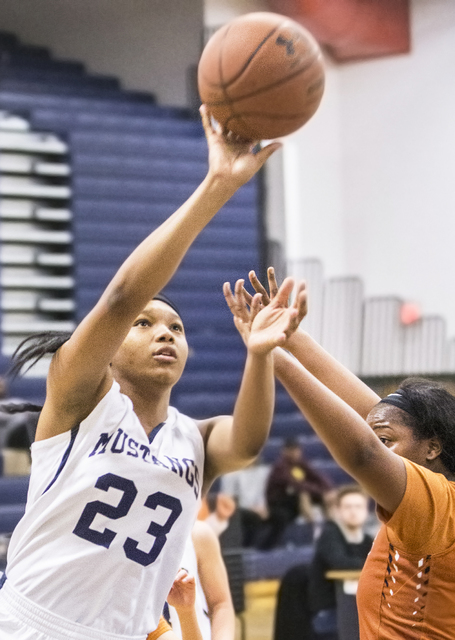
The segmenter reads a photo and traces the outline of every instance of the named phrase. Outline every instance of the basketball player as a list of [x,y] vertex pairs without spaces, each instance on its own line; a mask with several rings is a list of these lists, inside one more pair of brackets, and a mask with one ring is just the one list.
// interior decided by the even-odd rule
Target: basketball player
[[156,630],[147,636],[147,640],[177,640],[203,640],[198,619],[196,601],[197,594],[196,577],[190,574],[184,569],[180,569],[169,592],[167,601],[171,603],[177,617],[180,631],[178,636],[175,631],[162,616]]
[[248,343],[245,370],[233,416],[218,417],[197,423],[168,406],[171,390],[182,374],[188,352],[182,320],[173,303],[157,294],[166,285],[195,238],[228,199],[253,175],[280,144],[275,143],[254,154],[252,145],[213,129],[207,111],[201,111],[209,149],[208,175],[186,203],[140,244],[118,271],[97,304],[66,341],[57,338],[48,345],[44,336],[25,344],[18,357],[17,367],[37,358],[45,351],[56,351],[49,370],[46,398],[32,448],[32,470],[26,513],[13,534],[9,549],[6,574],[0,594],[0,636],[2,640],[42,640],[70,638],[77,640],[145,640],[150,629],[156,628],[199,506],[200,498],[218,475],[247,465],[255,458],[266,440],[273,413],[274,391],[272,350],[295,328],[295,320],[304,301],[303,291],[292,309],[285,306],[294,282],[288,278],[273,302],[255,318]]
[[[181,563],[188,572],[195,577],[196,585],[196,601],[195,605],[199,628],[203,640],[233,640],[235,633],[235,615],[231,597],[227,573],[221,553],[220,545],[217,537],[212,528],[204,521],[196,520],[191,535],[187,541]],[[181,640],[185,640],[182,633],[180,621],[182,615],[174,606],[170,606],[170,618],[173,630]],[[168,598],[168,604],[172,604]]]
[[[364,567],[357,596],[361,640],[453,640],[455,632],[455,432],[455,398],[438,384],[420,379],[410,379],[403,382],[397,391],[381,399],[352,374],[334,360],[303,331],[298,330],[284,345],[295,357],[291,358],[281,348],[274,352],[275,372],[338,463],[363,486],[376,501],[378,514],[383,523]],[[234,297],[226,283],[225,295],[231,309],[243,322],[236,322],[246,338],[248,331],[248,315],[253,320],[258,308],[253,309],[250,316],[243,302],[245,295]],[[262,293],[264,305],[270,301],[267,293],[252,271],[250,278],[255,290]],[[277,288],[273,270],[269,270],[269,284],[272,300]]]

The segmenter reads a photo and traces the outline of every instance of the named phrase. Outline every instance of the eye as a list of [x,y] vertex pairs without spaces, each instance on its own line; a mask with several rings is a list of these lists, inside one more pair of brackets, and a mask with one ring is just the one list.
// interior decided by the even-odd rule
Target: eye
[[146,319],[138,319],[134,324],[134,326],[138,326],[145,327],[150,326],[151,323]]
[[379,439],[383,444],[387,446],[390,441],[390,440],[384,437],[379,437]]
[[178,323],[175,323],[171,325],[171,329],[174,331],[181,332],[183,332],[183,327],[182,325]]

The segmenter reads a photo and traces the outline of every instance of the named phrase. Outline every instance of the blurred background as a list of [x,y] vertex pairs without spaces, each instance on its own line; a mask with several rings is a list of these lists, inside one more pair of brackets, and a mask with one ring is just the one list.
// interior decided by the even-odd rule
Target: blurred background
[[[0,0],[0,373],[6,374],[12,350],[30,333],[46,329],[71,330],[92,307],[120,263],[139,242],[181,204],[203,178],[206,168],[206,145],[198,118],[197,63],[204,44],[213,31],[234,17],[252,11],[275,11],[292,17],[311,30],[324,50],[327,88],[318,112],[303,129],[285,139],[283,149],[271,159],[263,173],[240,191],[200,236],[167,290],[181,308],[191,349],[187,371],[173,393],[173,404],[195,418],[231,412],[245,354],[221,294],[222,282],[244,277],[252,267],[263,275],[268,264],[274,265],[281,279],[286,274],[308,280],[310,311],[303,325],[324,347],[383,395],[409,374],[443,379],[451,388],[455,379],[455,298],[452,294],[455,269],[455,85],[455,2],[447,0],[159,0]],[[3,490],[0,530],[7,538],[24,508],[29,459],[30,423],[5,419],[0,426],[1,467],[5,481],[22,483]],[[312,554],[313,530],[304,519],[272,552],[253,549],[242,554],[242,585],[267,581],[263,593],[270,617],[278,580],[297,558],[305,562]],[[275,422],[261,464],[269,467],[277,460],[285,439],[296,438],[313,466],[335,487],[349,479],[334,463],[283,390],[278,389]],[[43,402],[46,366],[42,365],[3,387],[4,403],[17,398]],[[272,637],[271,617],[249,630],[249,637]]]

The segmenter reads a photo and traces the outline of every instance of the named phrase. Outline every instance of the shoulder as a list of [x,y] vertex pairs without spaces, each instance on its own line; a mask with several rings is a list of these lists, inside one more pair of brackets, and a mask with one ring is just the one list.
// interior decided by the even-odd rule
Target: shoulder
[[206,544],[214,545],[218,546],[218,539],[215,533],[211,527],[205,522],[197,519],[193,527],[192,534],[193,544],[196,546],[202,546]]
[[[455,526],[455,483],[450,481],[441,474],[434,472],[404,458],[407,479],[405,493],[401,502],[391,517],[378,507],[378,514],[386,524],[389,538],[392,543],[397,544],[404,543],[409,550],[419,551],[424,548],[430,553],[436,553],[446,549],[453,536],[453,530]],[[412,527],[408,527],[410,522],[414,523]]]
[[342,531],[338,525],[334,520],[328,520],[324,525],[320,538],[324,537],[332,537],[336,536],[343,537]]
[[205,522],[197,520],[194,525],[191,536],[198,566],[200,567],[215,568],[211,565],[220,557],[220,544],[217,536],[211,527]]

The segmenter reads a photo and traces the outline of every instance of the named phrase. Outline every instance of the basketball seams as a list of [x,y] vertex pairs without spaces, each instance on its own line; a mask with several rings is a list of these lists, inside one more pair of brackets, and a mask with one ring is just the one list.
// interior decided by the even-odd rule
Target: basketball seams
[[[317,43],[305,29],[287,17],[265,12],[235,19],[220,29],[203,53],[199,67],[199,85],[201,97],[224,130],[228,129],[246,139],[269,139],[292,133],[310,119],[317,109],[324,90],[324,71],[321,54]],[[285,58],[274,45],[275,38],[277,45],[285,45]],[[279,43],[277,37],[281,33],[282,37]]]
[[[244,66],[230,81],[225,84],[223,83],[221,86],[226,89],[239,79],[247,69],[257,54],[264,45],[273,35],[279,29],[280,29],[283,23],[280,23],[269,32],[258,45],[255,50],[251,53]],[[220,65],[222,61],[222,47],[220,47]],[[220,73],[220,78],[222,82],[222,76]]]
[[276,88],[295,78],[302,73],[308,71],[319,57],[319,53],[315,53],[305,65],[295,72],[270,84],[264,86],[250,93],[239,96],[237,96],[233,99],[225,92],[223,86],[223,92],[226,97],[226,101],[220,102],[219,101],[213,102],[206,102],[207,106],[217,106],[230,105],[234,102],[236,102],[251,98],[269,90]]

